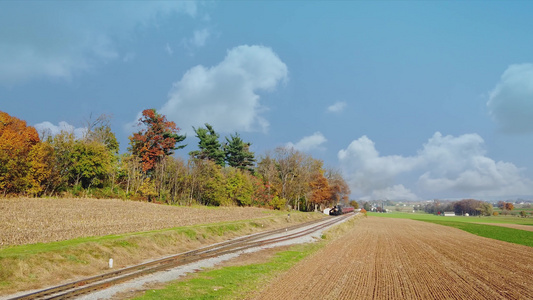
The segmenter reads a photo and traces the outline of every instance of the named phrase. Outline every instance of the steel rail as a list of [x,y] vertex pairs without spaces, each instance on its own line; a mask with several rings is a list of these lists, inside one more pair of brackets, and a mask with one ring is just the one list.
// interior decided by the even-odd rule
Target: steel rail
[[[308,222],[252,235],[231,240],[175,255],[95,276],[53,287],[16,297],[9,300],[32,299],[68,299],[85,294],[106,288],[128,280],[163,270],[222,255],[236,252],[251,248],[280,242],[300,237],[334,224],[353,214],[335,217],[328,221],[314,226],[311,225],[318,223],[323,222],[323,219]],[[304,230],[273,238],[260,240],[262,238],[286,232],[297,230],[307,226],[313,226]]]
[[119,276],[122,274],[132,273],[155,265],[164,264],[183,256],[193,256],[197,254],[221,247],[231,245],[237,243],[241,243],[245,241],[259,239],[263,237],[282,232],[296,229],[317,223],[324,220],[320,219],[300,224],[294,225],[284,228],[268,231],[234,239],[193,250],[163,258],[151,261],[137,265],[102,274],[76,281],[45,289],[25,295],[9,299],[11,300],[34,299],[48,295],[54,294],[71,289],[89,284],[95,282]]

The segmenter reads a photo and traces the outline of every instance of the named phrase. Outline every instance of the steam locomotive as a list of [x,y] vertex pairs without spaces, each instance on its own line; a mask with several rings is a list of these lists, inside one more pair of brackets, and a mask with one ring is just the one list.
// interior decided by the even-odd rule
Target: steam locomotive
[[354,211],[354,208],[350,206],[344,206],[340,204],[339,204],[330,209],[329,214],[330,215],[340,215],[352,212]]

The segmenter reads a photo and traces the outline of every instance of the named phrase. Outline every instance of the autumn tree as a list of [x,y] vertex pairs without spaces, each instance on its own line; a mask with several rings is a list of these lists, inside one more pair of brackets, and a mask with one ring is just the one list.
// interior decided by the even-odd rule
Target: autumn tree
[[472,199],[464,199],[462,200],[454,203],[454,211],[456,214],[463,215],[467,213],[470,215],[476,215],[480,213],[479,209],[484,203],[483,201]]
[[248,173],[240,169],[234,168],[225,168],[226,185],[226,189],[228,193],[228,198],[232,200],[234,204],[242,206],[249,206],[252,204],[254,189],[253,182],[251,178],[252,176]]
[[327,179],[330,187],[332,204],[343,203],[347,205],[349,200],[349,196],[351,192],[348,185],[342,176],[339,171],[331,169],[324,174]]
[[324,205],[330,202],[331,196],[331,190],[327,180],[324,176],[323,170],[321,170],[313,175],[313,180],[308,184],[311,188],[311,193],[310,202],[315,206],[315,210],[318,205]]
[[154,109],[147,109],[142,112],[142,116],[139,120],[139,124],[146,127],[129,137],[130,141],[130,149],[133,155],[140,157],[142,162],[142,172],[149,173],[153,171],[157,163],[161,161],[165,156],[172,155],[174,151],[185,147],[186,145],[175,146],[176,144],[183,141],[186,137],[185,135],[179,135],[178,133],[180,130],[174,122],[167,120],[165,116],[160,114]]
[[73,163],[70,170],[70,174],[71,184],[76,185],[80,184],[84,188],[88,188],[92,186],[102,187],[105,180],[111,170],[112,164],[111,166],[112,159],[107,147],[104,144],[96,142],[85,142],[77,139],[74,144],[73,150],[70,154],[70,158]]
[[354,200],[350,200],[349,203],[349,205],[353,207],[355,209],[359,209],[359,204],[358,202]]
[[492,204],[485,202],[484,202],[480,204],[479,210],[481,214],[481,215],[486,216],[491,216],[493,213],[493,208]]
[[33,147],[28,156],[30,163],[30,173],[32,174],[30,184],[27,191],[29,194],[39,196],[46,194],[50,195],[54,193],[60,182],[58,174],[58,170],[55,164],[56,160],[54,148],[47,142],[40,142]]
[[501,209],[502,210],[502,214],[508,214],[509,212],[510,211],[514,209],[514,205],[510,202],[500,201],[497,202],[497,207]]
[[186,199],[188,186],[188,170],[186,164],[181,158],[176,158],[171,156],[167,156],[157,165],[159,165],[155,170],[153,176],[155,184],[155,188],[160,201],[170,204],[175,204],[182,200]]
[[107,115],[103,114],[94,120],[90,120],[86,122],[86,132],[84,140],[90,142],[97,142],[103,144],[114,155],[118,154],[119,150],[119,144],[114,133],[112,131],[110,125],[110,121],[111,117]]
[[277,170],[277,174],[279,178],[280,187],[278,189],[280,192],[280,198],[288,200],[292,198],[294,203],[297,199],[294,197],[299,193],[295,192],[295,186],[293,183],[301,174],[301,170],[302,162],[304,159],[304,155],[300,152],[292,148],[282,147],[276,148],[274,153],[275,165]]
[[28,155],[36,144],[40,142],[38,134],[34,127],[27,126],[26,122],[10,115],[4,112],[0,111],[0,191],[5,194],[10,193],[22,193],[28,188],[32,181],[32,175],[30,171],[31,165]]
[[226,137],[227,143],[223,146],[224,150],[225,158],[229,166],[248,171],[253,172],[253,167],[255,162],[254,153],[249,151],[250,143],[245,143],[239,136],[237,132],[235,135],[230,135],[230,138]]
[[219,141],[219,134],[216,133],[211,125],[205,122],[205,128],[193,128],[199,140],[198,146],[199,150],[192,151],[188,154],[192,157],[196,159],[209,160],[220,166],[225,166],[225,154],[222,146]]
[[279,187],[281,186],[280,181],[278,174],[277,168],[276,161],[273,157],[269,151],[264,156],[263,155],[257,165],[256,171],[258,175],[262,180],[265,187],[265,193],[271,198],[279,194],[278,186]]
[[70,187],[78,186],[86,189],[90,187],[102,187],[112,172],[113,165],[115,161],[112,153],[105,144],[94,140],[89,140],[85,138],[76,138],[72,132],[63,131],[47,141],[54,150],[53,182],[56,182],[56,188],[58,191],[65,190]]

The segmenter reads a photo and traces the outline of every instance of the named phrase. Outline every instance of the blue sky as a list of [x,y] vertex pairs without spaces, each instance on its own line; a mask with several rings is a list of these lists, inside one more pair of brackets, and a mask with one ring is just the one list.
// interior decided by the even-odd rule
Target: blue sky
[[258,156],[279,146],[290,146],[323,160],[327,166],[341,170],[352,188],[352,198],[404,200],[444,198],[512,199],[533,197],[533,41],[533,2],[525,1],[391,1],[340,1],[188,2],[4,1],[0,1],[0,109],[37,127],[55,132],[63,128],[81,131],[89,116],[112,115],[112,127],[125,151],[136,120],[144,108],[157,108],[188,134],[187,147],[177,154],[184,157],[198,145],[192,129],[208,122],[223,136],[238,132],[249,142]]

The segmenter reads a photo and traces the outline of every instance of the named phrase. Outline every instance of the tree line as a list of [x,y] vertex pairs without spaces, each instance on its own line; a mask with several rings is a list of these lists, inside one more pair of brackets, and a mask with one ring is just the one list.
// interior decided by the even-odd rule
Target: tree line
[[174,122],[168,120],[154,109],[146,109],[139,120],[141,130],[132,134],[127,152],[119,155],[119,144],[110,127],[110,119],[104,115],[87,123],[82,137],[77,137],[71,132],[63,131],[55,135],[38,132],[24,121],[0,111],[0,192],[3,196],[18,195],[37,197],[46,196],[64,196],[131,199],[183,205],[197,204],[221,206],[254,206],[281,209],[288,207],[304,211],[308,211],[342,202],[347,203],[350,189],[338,171],[325,168],[322,161],[290,148],[280,147],[268,152],[258,159],[250,149],[251,143],[245,142],[238,133],[232,134],[221,143],[219,135],[210,124],[194,129],[198,143],[198,150],[191,151],[187,160],[172,155],[184,147],[185,135],[178,134],[180,130]]
[[[431,203],[427,203],[422,207],[414,207],[417,209],[421,209],[428,213],[435,214],[444,214],[444,212],[453,211],[457,215],[465,215],[467,214],[471,216],[489,216],[498,214],[491,203],[485,201],[473,199],[465,199],[458,201],[443,201],[436,199]],[[503,214],[507,214],[514,209],[514,205],[511,202],[499,201],[496,206],[501,210]]]

